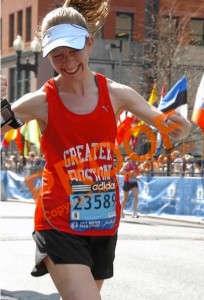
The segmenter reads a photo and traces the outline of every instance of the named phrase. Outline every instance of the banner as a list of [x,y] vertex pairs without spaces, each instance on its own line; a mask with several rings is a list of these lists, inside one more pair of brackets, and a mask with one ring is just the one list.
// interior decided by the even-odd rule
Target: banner
[[[141,176],[138,181],[138,189],[139,193],[138,202],[138,212],[145,215],[152,214],[165,214],[180,215],[204,217],[204,178],[198,177],[155,177],[143,177]],[[33,202],[32,191],[29,190],[25,180],[25,176],[9,171],[1,171],[2,200],[11,199],[16,199],[16,200]],[[132,208],[133,201],[132,200],[132,192],[130,192],[127,204],[125,208],[125,212],[130,213]],[[123,200],[123,193],[122,189],[123,183],[123,175],[117,175],[120,191],[120,199]],[[41,188],[41,177],[36,177],[34,181],[34,188],[37,190]]]
[[[27,185],[25,181],[25,176],[15,173],[11,171],[1,171],[1,177],[2,185],[4,189],[4,193],[7,195],[2,200],[10,199],[14,199],[22,201],[26,201],[33,202],[34,200],[32,196],[32,194]],[[37,178],[35,181],[35,187],[40,189],[41,185],[41,178]]]
[[[138,212],[142,214],[161,214],[184,215],[193,216],[204,217],[204,178],[198,177],[200,178],[188,177],[185,178],[181,177],[140,177],[138,184]],[[128,213],[131,212],[133,202],[132,199],[132,193],[130,192],[127,204],[124,210]],[[123,176],[118,176],[119,181],[120,185],[120,196],[122,201],[123,193],[122,189],[123,181]]]

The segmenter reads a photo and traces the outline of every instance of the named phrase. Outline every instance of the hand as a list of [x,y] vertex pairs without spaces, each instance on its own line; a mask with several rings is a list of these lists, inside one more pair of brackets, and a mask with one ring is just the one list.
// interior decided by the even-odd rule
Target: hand
[[5,98],[7,93],[7,82],[6,78],[2,75],[0,75],[1,79],[1,98]]
[[182,116],[181,114],[175,111],[174,114],[169,114],[166,123],[169,126],[177,125],[177,128],[173,129],[169,134],[172,138],[179,139],[183,139],[187,137],[189,135],[191,126],[190,122],[183,117]]

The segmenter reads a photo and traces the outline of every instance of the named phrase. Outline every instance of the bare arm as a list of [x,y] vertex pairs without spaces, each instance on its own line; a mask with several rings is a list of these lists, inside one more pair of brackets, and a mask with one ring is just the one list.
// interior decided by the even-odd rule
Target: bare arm
[[[179,114],[175,112],[174,114],[168,116],[168,122],[165,121],[166,117],[156,108],[148,103],[141,95],[131,88],[125,85],[119,84],[110,80],[108,82],[109,90],[111,97],[112,104],[116,115],[116,120],[120,113],[124,110],[128,111],[137,116],[142,120],[152,126],[157,127],[158,123],[165,128],[172,126],[177,125],[175,129],[172,129],[171,134],[172,137],[178,139],[182,139],[186,137],[189,133],[190,129],[190,123]],[[158,122],[158,116],[162,116],[161,117]]]
[[[37,120],[41,130],[42,132],[46,126],[47,120],[47,105],[46,96],[43,90],[44,89],[41,89],[34,93],[30,93],[25,95],[18,100],[14,102],[11,106],[16,118],[21,120],[25,122],[35,119]],[[13,128],[8,125],[7,125],[2,128],[2,134]]]

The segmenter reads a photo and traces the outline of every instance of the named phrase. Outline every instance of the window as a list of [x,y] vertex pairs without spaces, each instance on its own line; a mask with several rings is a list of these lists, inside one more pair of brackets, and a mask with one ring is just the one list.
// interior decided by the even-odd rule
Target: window
[[117,13],[116,18],[116,31],[115,36],[116,38],[132,40],[133,32],[133,14],[123,13]]
[[23,12],[21,9],[19,12],[18,10],[17,17],[17,35],[23,36]]
[[169,17],[162,17],[161,22],[160,30],[161,36],[161,38],[165,40],[172,37],[177,39],[178,25],[178,18],[176,17],[171,18]]
[[190,44],[201,46],[204,46],[204,19],[191,19],[190,24]]
[[10,14],[9,17],[9,47],[13,47],[13,43],[15,36],[14,37],[15,33],[15,16],[14,14]]
[[31,7],[27,7],[29,8],[26,8],[26,36],[25,38],[26,42],[31,41],[31,32],[32,16],[32,11]]

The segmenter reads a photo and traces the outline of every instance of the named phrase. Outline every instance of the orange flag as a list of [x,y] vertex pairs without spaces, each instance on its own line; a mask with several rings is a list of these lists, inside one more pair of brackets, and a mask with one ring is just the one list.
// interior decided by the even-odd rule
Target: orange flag
[[15,137],[15,142],[18,148],[20,154],[23,154],[23,144],[22,135],[20,131],[20,128],[18,128],[17,130],[16,139]]
[[14,129],[12,129],[10,130],[4,134],[3,138],[1,143],[2,147],[6,147],[4,148],[8,147],[10,142],[16,138],[16,130]]

